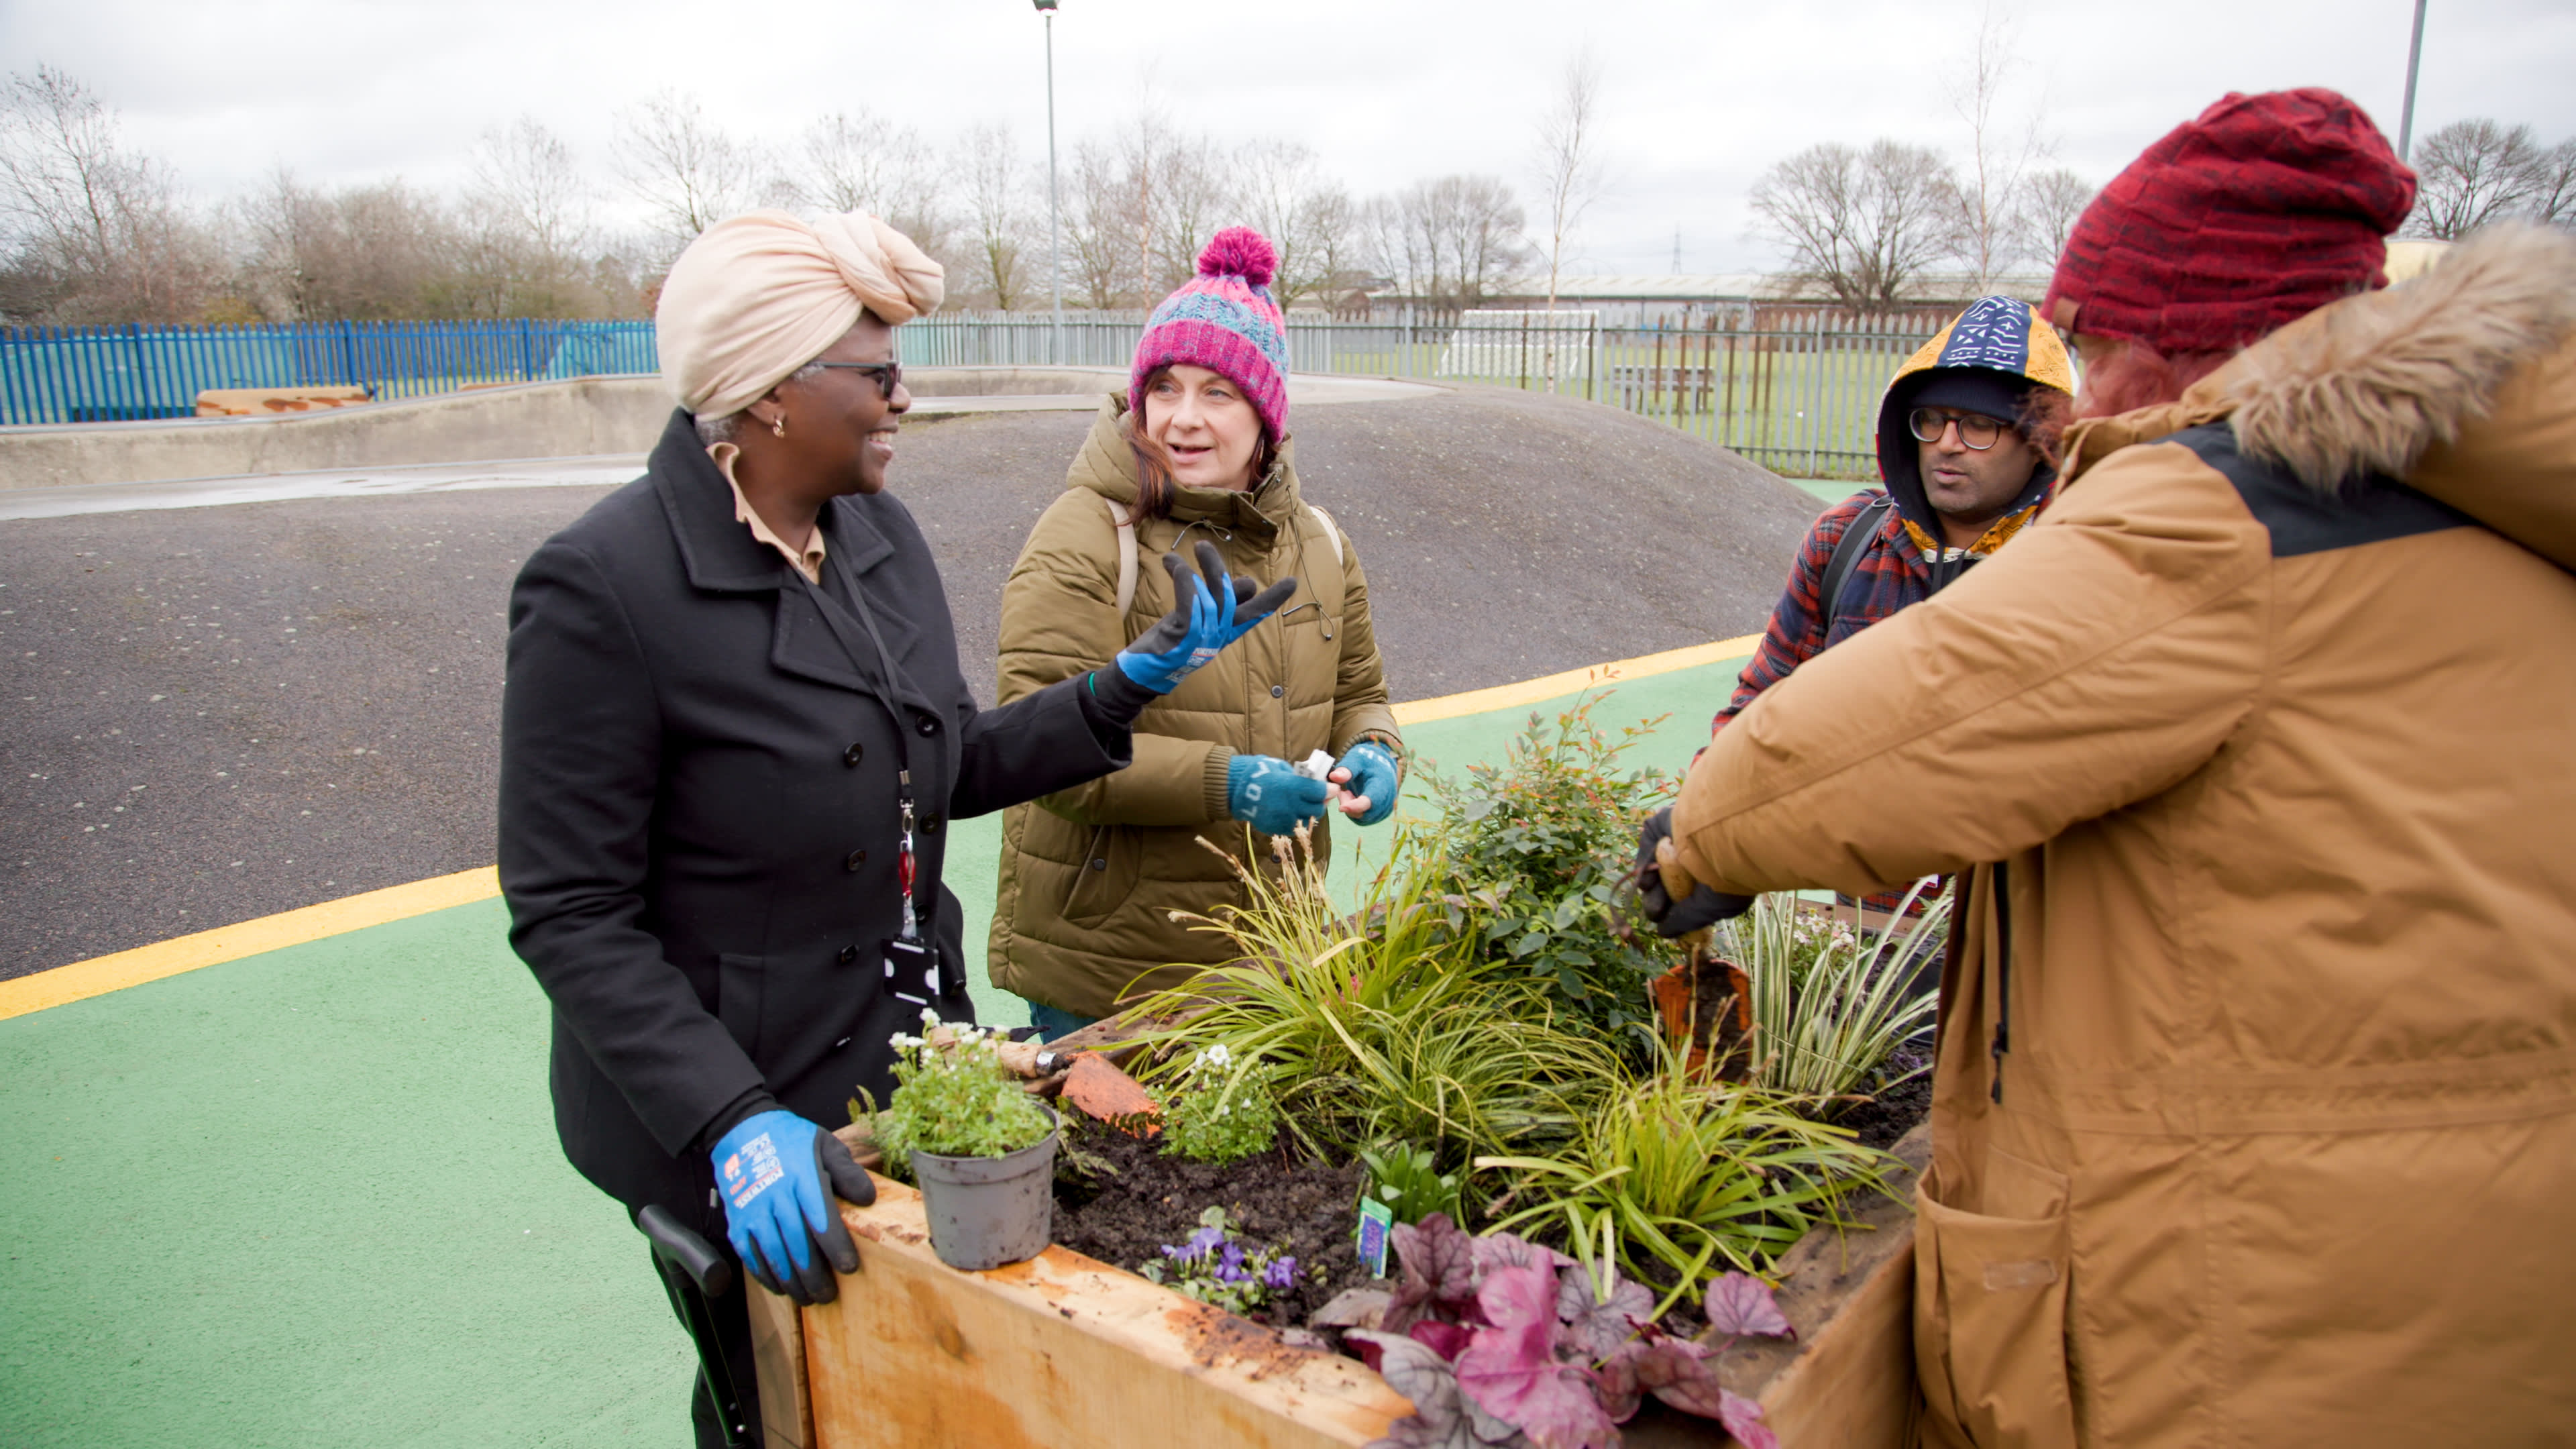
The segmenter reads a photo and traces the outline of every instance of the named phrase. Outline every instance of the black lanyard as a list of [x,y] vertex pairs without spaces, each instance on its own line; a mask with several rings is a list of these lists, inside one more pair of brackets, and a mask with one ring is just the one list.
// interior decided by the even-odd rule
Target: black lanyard
[[900,813],[899,880],[902,901],[901,937],[909,942],[919,940],[918,917],[915,904],[916,858],[914,844],[915,800],[909,761],[908,734],[903,714],[891,690],[898,677],[897,666],[878,629],[855,574],[847,565],[844,551],[826,546],[827,566],[833,567],[849,593],[851,611],[857,615],[883,668],[883,680],[869,678],[860,651],[822,589],[799,570],[797,575],[813,598],[817,611],[844,649],[856,671],[888,714],[898,756],[898,800]]

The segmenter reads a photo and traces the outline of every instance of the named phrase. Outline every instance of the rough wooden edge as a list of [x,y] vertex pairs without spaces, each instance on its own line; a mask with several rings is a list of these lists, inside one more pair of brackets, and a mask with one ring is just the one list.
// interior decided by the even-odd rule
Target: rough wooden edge
[[[984,1272],[963,1272],[939,1263],[930,1245],[921,1201],[916,1190],[879,1177],[877,1202],[867,1208],[839,1205],[864,1257],[889,1253],[905,1260],[901,1267],[931,1280],[942,1293],[978,1294],[1044,1320],[1058,1320],[1137,1356],[1143,1364],[1210,1383],[1246,1407],[1337,1443],[1358,1446],[1384,1435],[1393,1422],[1410,1414],[1412,1404],[1362,1364],[1331,1353],[1289,1346],[1269,1330],[1062,1247],[1051,1245],[1036,1259]],[[809,1377],[817,1378],[812,1315],[832,1311],[830,1305],[806,1311]]]

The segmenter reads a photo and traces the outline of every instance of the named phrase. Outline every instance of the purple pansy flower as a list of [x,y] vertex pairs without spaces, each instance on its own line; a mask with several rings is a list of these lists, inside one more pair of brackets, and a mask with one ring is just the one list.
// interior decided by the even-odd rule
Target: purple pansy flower
[[1292,1257],[1283,1257],[1269,1264],[1262,1274],[1263,1285],[1274,1290],[1286,1289],[1292,1285],[1297,1261]]

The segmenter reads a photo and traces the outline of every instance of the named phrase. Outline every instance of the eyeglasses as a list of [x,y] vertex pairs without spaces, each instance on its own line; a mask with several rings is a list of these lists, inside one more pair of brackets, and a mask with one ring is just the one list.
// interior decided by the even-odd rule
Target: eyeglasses
[[1951,423],[1957,424],[1961,442],[1971,450],[1984,451],[1994,447],[2008,424],[1992,417],[1929,407],[1913,409],[1909,416],[1909,429],[1913,437],[1924,443],[1938,443]]
[[875,374],[884,399],[890,403],[893,391],[902,383],[902,371],[900,363],[892,362],[882,364],[818,361],[811,365],[832,370],[848,370]]

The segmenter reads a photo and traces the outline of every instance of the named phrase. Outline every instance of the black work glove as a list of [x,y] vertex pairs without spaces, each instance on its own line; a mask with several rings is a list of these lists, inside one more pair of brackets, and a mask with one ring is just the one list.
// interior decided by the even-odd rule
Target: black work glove
[[1658,848],[1671,838],[1671,806],[1663,807],[1650,814],[1642,824],[1635,867],[1639,904],[1662,938],[1676,939],[1740,915],[1752,906],[1754,896],[1719,893],[1707,885],[1688,881],[1688,890],[1677,901],[1670,892],[1658,862]]

